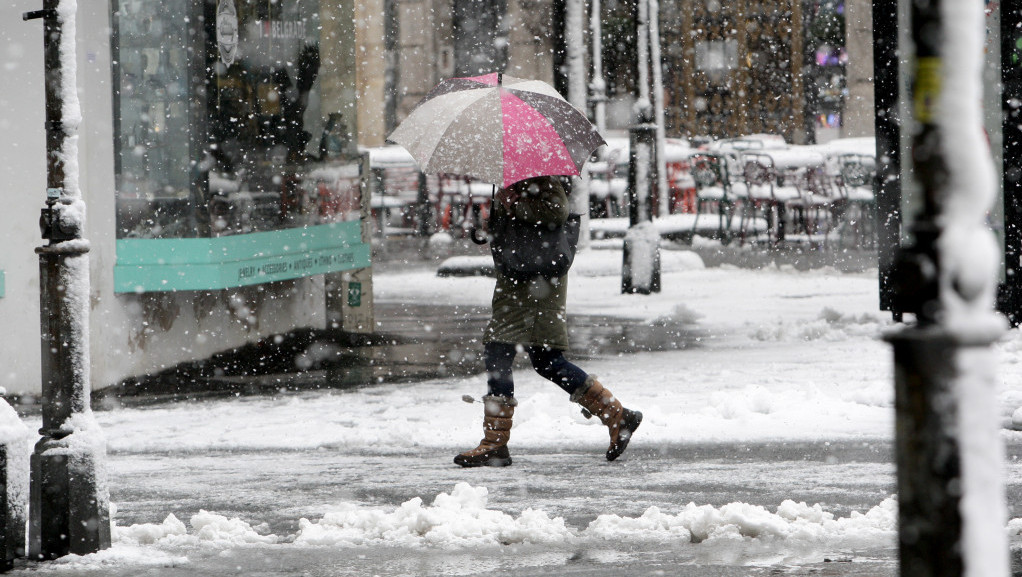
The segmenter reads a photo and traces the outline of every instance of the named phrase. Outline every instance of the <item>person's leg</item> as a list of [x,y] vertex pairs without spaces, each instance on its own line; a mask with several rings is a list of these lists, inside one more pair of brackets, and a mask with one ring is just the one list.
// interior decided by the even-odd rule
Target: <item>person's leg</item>
[[527,348],[533,367],[539,375],[556,384],[566,392],[572,395],[580,387],[584,385],[588,376],[582,369],[566,360],[562,350],[545,347],[534,347]]
[[513,362],[517,352],[515,344],[491,342],[484,345],[484,361],[487,373],[488,395],[495,396],[514,397],[514,386],[512,370]]
[[487,371],[488,394],[483,397],[484,411],[484,437],[477,447],[456,456],[453,462],[464,467],[494,466],[501,467],[510,465],[512,462],[507,445],[515,407],[518,403],[513,397],[514,389],[512,375],[512,365],[516,351],[516,345],[503,343],[486,343],[484,350],[484,358]]
[[612,461],[618,458],[627,446],[633,433],[642,421],[642,413],[628,409],[592,375],[588,375],[581,369],[565,359],[561,350],[542,347],[530,347],[528,351],[535,370],[542,376],[555,383],[571,395],[571,401],[578,403],[588,412],[586,416],[595,415],[607,426],[610,434],[610,444],[605,457]]

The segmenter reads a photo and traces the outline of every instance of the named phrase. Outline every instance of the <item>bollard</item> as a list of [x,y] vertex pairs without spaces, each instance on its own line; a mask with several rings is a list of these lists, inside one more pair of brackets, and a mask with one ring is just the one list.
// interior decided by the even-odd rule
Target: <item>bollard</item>
[[0,398],[0,516],[0,547],[4,551],[0,571],[7,571],[13,568],[14,559],[26,556],[29,492],[30,431],[22,422],[12,407],[4,400]]
[[85,555],[109,548],[111,541],[109,510],[109,500],[102,463],[105,455],[105,443],[97,426],[84,426],[60,438],[44,437],[37,443],[31,461],[31,466],[30,555],[35,560],[54,559],[69,554]]
[[[1000,451],[996,445],[999,419],[993,393],[996,381],[990,373],[971,374],[989,394],[978,394],[961,382],[968,372],[975,373],[976,366],[992,366],[990,347],[1000,333],[992,330],[987,336],[973,335],[967,342],[938,326],[909,327],[886,337],[894,351],[897,481],[899,505],[899,552],[901,575],[916,577],[957,577],[976,574],[985,565],[999,567],[989,559],[998,555],[998,543],[984,535],[996,534],[1003,525],[1003,487],[994,481],[1001,473]],[[971,520],[963,512],[979,511]]]
[[630,138],[629,183],[628,191],[630,227],[624,241],[622,276],[622,293],[648,294],[660,292],[659,235],[652,223],[652,192],[657,182],[657,175],[655,146],[656,138],[656,125],[646,122],[641,122],[629,128]]
[[961,553],[957,545],[961,537],[961,518],[959,513],[960,483],[960,449],[954,434],[957,416],[953,390],[956,372],[954,365],[958,346],[945,334],[936,329],[909,329],[887,337],[894,350],[897,482],[899,501],[899,547],[901,575],[917,577],[958,576],[963,575]]
[[632,227],[628,230],[624,241],[622,277],[622,293],[641,294],[648,294],[660,292],[661,288],[660,253],[659,247],[660,237],[652,222],[647,222]]

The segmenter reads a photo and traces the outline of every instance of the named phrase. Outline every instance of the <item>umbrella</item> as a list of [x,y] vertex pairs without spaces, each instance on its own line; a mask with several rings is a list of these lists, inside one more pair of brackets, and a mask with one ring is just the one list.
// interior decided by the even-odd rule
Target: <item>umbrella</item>
[[491,73],[483,76],[448,79],[435,86],[387,139],[406,148],[425,173],[442,172],[467,176],[504,187],[515,182],[542,175],[577,175],[594,150],[606,143],[585,115],[565,100],[548,83]]

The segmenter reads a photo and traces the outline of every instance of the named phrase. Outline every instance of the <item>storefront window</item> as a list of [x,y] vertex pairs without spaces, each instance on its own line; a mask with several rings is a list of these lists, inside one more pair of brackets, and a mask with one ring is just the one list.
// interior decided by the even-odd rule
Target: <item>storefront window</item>
[[[342,98],[332,97],[324,102],[324,75],[334,87],[339,83],[337,69],[324,67],[320,49],[320,0],[118,0],[113,17],[118,263],[123,255],[145,253],[119,241],[190,239],[213,239],[259,233],[291,231],[289,238],[299,229],[359,220],[360,184],[355,142],[351,136],[354,120]],[[334,28],[354,25],[331,18],[328,25],[334,38],[339,35]],[[196,245],[217,252],[223,243]],[[354,94],[354,89],[334,90],[338,94]],[[230,246],[252,244],[239,241]]]

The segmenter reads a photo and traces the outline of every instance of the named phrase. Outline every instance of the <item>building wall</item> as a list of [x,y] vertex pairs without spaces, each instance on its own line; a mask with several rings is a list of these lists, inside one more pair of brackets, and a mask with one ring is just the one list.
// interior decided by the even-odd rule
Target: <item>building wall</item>
[[0,187],[4,208],[0,213],[0,266],[5,275],[5,296],[0,298],[0,385],[10,392],[38,390],[40,386],[39,303],[39,267],[34,248],[42,244],[38,224],[40,209],[44,206],[46,186],[43,90],[42,24],[38,21],[22,22],[21,13],[41,8],[36,0],[12,0],[0,4],[0,56],[8,89],[0,92],[0,128],[6,136],[0,139]]
[[397,113],[398,119],[404,118],[436,83],[440,77],[438,56],[440,52],[440,40],[437,36],[438,21],[442,14],[436,14],[433,0],[401,0],[398,19],[397,92]]
[[[127,294],[114,292],[114,266],[116,262],[112,79],[110,43],[110,2],[106,0],[78,4],[78,90],[83,113],[79,142],[80,187],[88,210],[85,235],[90,243],[91,308],[90,312],[92,385],[94,390],[119,383],[123,379],[156,371],[297,328],[327,326],[323,275],[225,290]],[[0,43],[9,82],[19,89],[0,92],[0,125],[12,138],[0,139],[0,175],[6,207],[0,214],[0,267],[5,273],[5,294],[0,301],[0,384],[8,394],[35,394],[40,392],[39,305],[38,262],[33,249],[42,244],[37,222],[45,197],[45,147],[42,58],[42,22],[21,22],[21,13],[39,8],[36,0],[15,0],[0,7]],[[331,90],[324,87],[324,99],[336,102],[330,94],[347,91],[337,82]]]
[[[681,29],[672,33],[683,48],[666,51],[672,57],[671,66],[676,69],[668,90],[674,93],[673,110],[668,111],[674,130],[683,135],[729,137],[761,132],[781,134],[790,142],[806,142],[803,73],[803,38],[801,4],[796,0],[751,0],[741,4],[715,3],[672,3],[669,21],[680,23]],[[689,71],[680,74],[677,69]]]
[[385,32],[384,0],[357,0],[355,4],[355,20],[357,93],[358,101],[357,111],[358,141],[364,146],[373,147],[383,145],[387,132],[385,115],[386,95],[386,79],[387,57],[384,44]]
[[[788,0],[751,0],[740,3],[694,3],[677,0],[660,1],[668,133],[672,135],[726,137],[763,131],[781,134],[794,143],[812,139],[811,117],[805,106],[806,92],[811,89],[800,70],[812,63],[804,60],[801,2]],[[398,101],[394,122],[403,119],[433,84],[452,75],[451,63],[453,44],[450,14],[454,0],[387,0],[396,3],[398,34],[394,92]],[[505,21],[508,33],[508,74],[553,82],[553,0],[508,0]],[[870,1],[847,0],[849,68],[845,135],[872,134],[872,78]],[[372,97],[360,101],[360,114],[367,115],[359,130],[365,144],[382,143],[381,132],[387,64],[385,57],[377,53],[382,17],[367,15],[361,19],[360,52],[364,71],[359,80],[361,93]],[[730,67],[717,73],[700,69],[699,41],[718,41],[728,44],[723,55]],[[611,94],[609,126],[620,128],[630,123],[630,93]],[[610,88],[630,90],[632,70],[605,60]],[[604,32],[620,26],[627,3],[617,3],[614,9],[605,2]],[[606,44],[606,56],[630,54],[629,46]],[[369,0],[359,6],[366,14],[383,8],[383,0]]]
[[870,0],[846,0],[846,45],[848,52],[847,80],[848,94],[846,100],[841,135],[847,137],[872,136],[875,131],[875,123],[873,71],[873,45],[872,6]]
[[[396,53],[393,57],[394,95],[396,99],[395,122],[400,122],[432,87],[442,80],[454,76],[453,0],[391,0],[396,4],[395,33],[397,39]],[[509,0],[505,21],[508,32],[508,64],[505,72],[510,75],[553,82],[552,40],[552,17],[550,0]],[[378,47],[376,38],[382,38],[385,33],[381,27],[375,25],[379,18],[365,17],[358,21],[362,24],[359,53],[367,56],[361,62],[363,72],[359,80],[361,93],[373,95],[359,102],[360,114],[366,115],[366,122],[360,124],[361,142],[368,146],[377,146],[383,143],[383,138],[375,138],[379,132],[388,132],[394,128],[385,123],[386,87],[382,81],[388,73],[388,62],[382,47]]]
[[555,34],[553,27],[554,18],[551,12],[551,2],[547,0],[511,0],[508,4],[508,12],[506,16],[509,28],[509,61],[507,71],[508,75],[541,80],[553,84],[553,65],[552,40]]

